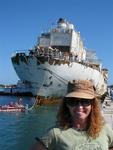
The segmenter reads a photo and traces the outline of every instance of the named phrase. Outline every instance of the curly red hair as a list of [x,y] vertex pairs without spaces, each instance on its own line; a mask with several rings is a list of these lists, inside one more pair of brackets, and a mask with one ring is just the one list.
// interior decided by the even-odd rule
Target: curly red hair
[[[105,122],[100,109],[99,100],[96,98],[95,97],[92,101],[91,111],[88,117],[87,131],[86,132],[88,136],[94,138],[98,137],[101,130]],[[67,129],[71,127],[72,127],[72,122],[71,115],[69,109],[66,104],[65,98],[64,98],[61,103],[59,110],[57,114],[57,124],[60,128]]]

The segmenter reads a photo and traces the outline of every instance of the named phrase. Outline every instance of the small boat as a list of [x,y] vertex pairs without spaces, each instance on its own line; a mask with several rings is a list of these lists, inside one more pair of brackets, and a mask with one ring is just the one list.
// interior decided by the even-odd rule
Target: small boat
[[7,105],[2,106],[0,108],[0,112],[25,112],[25,107],[11,107]]

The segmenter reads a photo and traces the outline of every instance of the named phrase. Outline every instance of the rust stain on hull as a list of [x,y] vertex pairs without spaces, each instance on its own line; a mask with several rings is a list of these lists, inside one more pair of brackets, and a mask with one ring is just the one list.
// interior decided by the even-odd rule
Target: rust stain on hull
[[47,98],[38,96],[36,98],[36,103],[37,107],[39,105],[51,105],[60,104],[60,103],[62,99],[63,98],[51,98],[53,97],[49,98],[51,97]]

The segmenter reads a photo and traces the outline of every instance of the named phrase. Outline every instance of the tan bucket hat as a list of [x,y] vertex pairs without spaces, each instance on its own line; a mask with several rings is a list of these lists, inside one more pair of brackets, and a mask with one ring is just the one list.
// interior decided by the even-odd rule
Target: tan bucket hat
[[68,88],[67,92],[68,94],[64,97],[71,97],[80,98],[87,99],[91,99],[95,98],[95,89],[93,85],[93,82],[89,80],[73,80],[73,82],[69,82],[68,84]]

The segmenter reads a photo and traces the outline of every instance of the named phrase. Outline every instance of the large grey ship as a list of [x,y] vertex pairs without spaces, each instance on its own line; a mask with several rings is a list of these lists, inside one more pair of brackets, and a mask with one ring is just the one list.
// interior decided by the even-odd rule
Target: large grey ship
[[93,80],[98,95],[102,95],[106,93],[107,89],[108,70],[104,68],[103,69],[102,63],[97,57],[95,52],[91,50],[86,49],[80,36],[80,32],[77,32],[73,24],[69,23],[66,19],[60,18],[57,22],[56,26],[52,27],[48,32],[41,33],[39,37],[38,38],[37,44],[31,49],[26,52],[21,51],[15,52],[15,54],[11,57],[14,68],[20,80],[18,84],[21,90],[26,90],[31,92],[34,96],[38,95],[46,97],[61,97],[65,95],[67,89],[67,85],[68,81],[73,81],[79,79],[89,80]]

